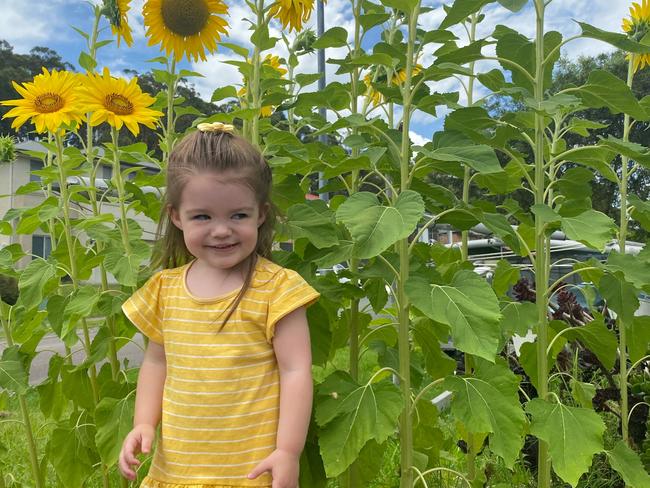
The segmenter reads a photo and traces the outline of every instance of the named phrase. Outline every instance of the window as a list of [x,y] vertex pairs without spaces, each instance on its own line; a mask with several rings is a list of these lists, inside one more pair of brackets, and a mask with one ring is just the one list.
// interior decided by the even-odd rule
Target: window
[[47,259],[51,252],[51,240],[50,236],[36,235],[32,235],[32,255],[37,256]]
[[103,165],[102,164],[100,177],[106,180],[110,180],[112,176],[112,167],[109,165]]
[[35,181],[39,182],[41,181],[41,177],[37,175],[33,174],[33,172],[38,170],[42,170],[44,166],[42,161],[38,160],[30,160],[30,181]]

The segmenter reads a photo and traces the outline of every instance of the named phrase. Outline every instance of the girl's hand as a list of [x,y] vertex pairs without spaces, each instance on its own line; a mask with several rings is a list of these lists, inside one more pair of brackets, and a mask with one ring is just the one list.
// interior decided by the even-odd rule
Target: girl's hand
[[136,477],[136,473],[131,466],[138,466],[142,463],[135,457],[140,453],[147,454],[151,451],[151,447],[155,436],[155,429],[152,425],[146,424],[139,424],[127,435],[123,443],[119,458],[119,467],[120,471],[125,478],[133,481]]
[[254,479],[266,471],[270,471],[273,479],[272,488],[298,488],[299,468],[299,455],[286,451],[277,448],[275,451],[257,465],[248,476],[248,479]]

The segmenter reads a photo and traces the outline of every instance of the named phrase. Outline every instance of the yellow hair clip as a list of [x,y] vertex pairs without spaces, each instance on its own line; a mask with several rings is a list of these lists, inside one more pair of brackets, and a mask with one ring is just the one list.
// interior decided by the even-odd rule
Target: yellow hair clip
[[202,132],[224,132],[233,133],[234,129],[234,126],[230,124],[226,124],[219,122],[215,122],[211,123],[200,123],[197,125],[197,129]]

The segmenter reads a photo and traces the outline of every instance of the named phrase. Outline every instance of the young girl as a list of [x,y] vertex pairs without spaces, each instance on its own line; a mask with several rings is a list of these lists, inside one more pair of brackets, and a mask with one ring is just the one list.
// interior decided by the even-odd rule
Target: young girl
[[310,343],[305,308],[320,296],[294,271],[282,268],[269,260],[275,214],[270,200],[271,170],[258,150],[242,138],[234,135],[232,125],[202,124],[172,151],[168,164],[166,213],[161,259],[162,269],[122,305],[125,315],[150,339],[139,374],[133,430],[125,437],[118,464],[124,477],[135,480],[136,454],[150,452],[158,424],[162,425],[150,470],[140,488],[218,488],[251,487],[294,488],[298,487],[299,458],[304,445],[311,411],[312,391]]

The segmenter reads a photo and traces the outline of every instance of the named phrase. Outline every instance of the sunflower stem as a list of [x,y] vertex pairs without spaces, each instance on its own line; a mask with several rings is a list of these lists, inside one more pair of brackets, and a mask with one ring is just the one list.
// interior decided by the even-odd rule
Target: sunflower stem
[[[401,452],[401,467],[400,488],[413,488],[413,426],[411,413],[412,407],[410,372],[410,302],[405,290],[406,283],[410,274],[410,259],[408,237],[398,242],[400,266],[400,277],[398,281],[398,320],[399,324],[398,335],[400,386],[404,403],[404,409],[401,414],[399,428]],[[409,189],[410,147],[409,133],[413,99],[412,82],[414,66],[414,53],[417,34],[417,25],[420,9],[420,1],[418,0],[412,10],[408,15],[408,37],[405,72],[406,78],[404,82],[402,93],[403,103],[403,115],[401,141],[400,176],[400,194]]]
[[[255,112],[251,122],[251,141],[253,145],[258,146],[260,141],[259,128],[259,123],[261,107],[260,79],[261,75],[261,47],[255,43],[252,61],[253,69],[253,78],[251,82],[252,105]],[[259,29],[266,23],[264,16],[264,0],[256,0],[256,12],[257,17],[256,24],[256,28]]]
[[176,73],[176,60],[172,57],[169,71],[171,80],[167,85],[167,114],[165,136],[166,141],[165,143],[166,147],[163,156],[163,161],[168,161],[169,156],[173,148],[175,141],[174,106],[174,102],[177,82]]
[[[619,351],[620,373],[619,377],[621,401],[621,413],[622,433],[623,441],[630,446],[629,431],[629,422],[628,413],[629,409],[628,398],[627,367],[627,334],[626,325],[620,318],[619,323]],[[619,251],[622,255],[626,253],[626,242],[627,236],[628,214],[627,204],[629,171],[629,157],[621,155],[622,166],[620,184],[620,211],[619,234]],[[635,72],[634,67],[634,54],[630,54],[628,65],[627,84],[630,89],[632,89],[634,76]],[[623,137],[623,142],[628,142],[630,138],[631,126],[631,119],[627,112],[624,116]]]
[[[537,327],[538,397],[544,401],[548,395],[548,363],[546,350],[548,345],[548,324],[547,307],[545,299],[548,285],[548,271],[547,254],[545,250],[547,242],[544,231],[544,223],[539,215],[535,215],[536,255],[535,268],[538,321]],[[535,0],[536,20],[536,56],[535,60],[536,66],[534,93],[536,105],[540,107],[544,99],[544,29],[545,5],[543,0]],[[545,162],[544,158],[545,136],[544,132],[545,126],[544,116],[536,111],[535,116],[535,147],[534,151],[535,167],[535,203],[540,205],[545,203]],[[538,452],[538,487],[543,488],[549,488],[551,481],[551,465],[548,452],[549,448],[548,443],[538,438],[539,445]]]

